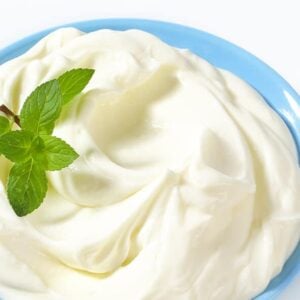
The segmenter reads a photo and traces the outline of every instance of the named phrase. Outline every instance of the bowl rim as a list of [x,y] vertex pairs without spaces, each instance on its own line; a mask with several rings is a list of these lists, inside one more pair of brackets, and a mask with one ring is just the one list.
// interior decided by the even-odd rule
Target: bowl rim
[[[294,115],[286,115],[286,106],[280,107],[269,102],[270,96],[277,91],[272,92],[272,86],[277,89],[280,98],[288,103],[291,97],[300,108],[300,96],[293,88],[283,77],[267,64],[246,50],[224,39],[210,33],[189,26],[163,21],[147,19],[133,18],[102,18],[68,23],[52,27],[27,36],[1,49],[0,50],[0,65],[24,53],[45,36],[59,28],[74,27],[85,32],[90,32],[99,29],[110,29],[117,30],[138,29],[150,32],[168,43],[168,34],[175,35],[170,39],[178,42],[170,42],[171,45],[182,48],[182,42],[187,43],[188,47],[184,47],[199,55],[217,67],[226,69],[236,74],[255,88],[266,99],[268,103],[279,115],[284,121],[292,133],[300,159],[300,117],[294,110],[290,102],[287,110]],[[292,281],[300,271],[300,241],[297,246],[287,260],[281,272],[272,279],[268,286],[260,295],[256,296],[255,300],[269,300],[273,299],[281,293]],[[226,62],[222,62],[216,58],[212,59],[208,59],[209,53],[205,52],[205,45],[201,51],[204,53],[199,54],[198,47],[196,42],[201,40],[209,42],[210,47],[217,47],[227,51],[225,57],[231,53],[238,58],[239,64],[231,68]],[[264,74],[268,80],[268,88],[266,88],[267,83],[263,81],[260,85],[253,76],[253,72]],[[252,67],[251,75],[248,79],[247,73],[251,69],[242,70],[243,65],[242,62]],[[161,32],[165,38],[161,38]],[[178,40],[181,36],[182,40]]]

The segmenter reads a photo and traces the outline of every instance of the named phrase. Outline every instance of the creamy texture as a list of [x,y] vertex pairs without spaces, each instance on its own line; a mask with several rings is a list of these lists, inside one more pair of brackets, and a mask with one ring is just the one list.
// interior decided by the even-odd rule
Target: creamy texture
[[174,49],[147,33],[135,30],[120,32],[104,30],[88,34],[69,28],[52,33],[24,55],[0,67],[0,99],[17,112],[28,94],[39,84],[56,77],[66,70],[79,67],[97,69],[93,79],[81,95],[67,107],[54,133],[69,142],[80,154],[80,158],[66,170],[48,173],[50,185],[46,200],[40,208],[25,218],[17,218],[8,203],[4,189],[9,167],[8,161],[0,157],[0,294],[5,300],[34,299],[172,300],[249,299],[264,289],[272,277],[280,271],[285,261],[299,240],[300,178],[295,147],[287,128],[279,118],[252,88],[229,72],[216,69],[207,62],[185,50]]

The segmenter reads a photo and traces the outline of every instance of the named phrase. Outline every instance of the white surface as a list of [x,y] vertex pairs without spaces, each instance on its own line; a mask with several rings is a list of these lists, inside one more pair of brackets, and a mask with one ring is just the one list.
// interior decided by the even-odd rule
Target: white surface
[[[299,14],[300,2],[296,0],[251,0],[246,1],[236,0],[205,0],[117,0],[0,0],[0,49],[20,38],[37,31],[59,24],[81,20],[107,17],[128,17],[157,19],[176,22],[196,27],[215,34],[233,42],[241,46],[261,58],[281,74],[300,93],[300,29],[300,19]],[[295,300],[300,299],[300,274],[290,287],[281,295],[280,300]]]

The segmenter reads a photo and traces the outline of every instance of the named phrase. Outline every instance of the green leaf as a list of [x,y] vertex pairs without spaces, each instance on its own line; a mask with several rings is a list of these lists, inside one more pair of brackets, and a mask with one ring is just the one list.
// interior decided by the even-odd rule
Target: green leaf
[[57,119],[58,119],[62,109],[62,105],[67,103],[84,89],[94,74],[94,70],[88,69],[75,69],[65,73],[57,79],[45,83],[36,88],[26,100],[22,108],[19,119],[22,130],[16,131],[11,131],[10,121],[0,115],[0,153],[4,154],[7,158],[15,163],[10,172],[7,187],[7,192],[8,198],[14,210],[18,216],[24,216],[30,213],[40,206],[46,195],[47,189],[47,180],[45,170],[53,171],[62,169],[70,165],[78,156],[74,149],[65,142],[57,137],[51,136]]
[[61,111],[62,103],[62,97],[58,81],[56,80],[52,80],[41,85],[28,97],[23,106],[21,112],[20,116],[21,128],[30,131],[36,135],[42,133],[51,134],[53,130],[55,123],[59,116]]
[[74,69],[72,70],[67,72],[62,75],[58,78],[59,83],[62,94],[62,100],[63,104],[65,104],[69,102],[84,89],[89,82],[93,75],[95,71],[92,69]]
[[79,156],[72,147],[62,140],[56,137],[52,136],[42,136],[43,142],[44,140],[45,149],[45,153],[47,160],[47,166],[46,170],[53,171],[62,169],[70,165],[73,161],[79,157]]
[[33,137],[34,137],[32,133],[27,131],[21,130],[17,131],[12,131],[5,134],[0,137],[0,153],[1,153],[8,159],[14,162],[21,162],[28,159],[30,156],[31,152],[31,148]]
[[16,214],[21,217],[26,215],[30,213],[36,209],[40,206],[46,194],[47,188],[47,181],[45,172],[38,164],[33,161],[33,159],[29,159],[28,161],[20,163],[15,164],[12,168],[10,172],[8,181],[7,190],[8,198]]
[[10,131],[11,128],[10,123],[8,119],[2,116],[0,116],[0,136]]

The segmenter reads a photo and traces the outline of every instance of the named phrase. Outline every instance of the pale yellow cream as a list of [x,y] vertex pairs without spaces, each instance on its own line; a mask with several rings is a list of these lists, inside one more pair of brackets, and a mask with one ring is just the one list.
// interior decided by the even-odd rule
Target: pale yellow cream
[[103,30],[88,34],[70,28],[59,30],[51,34],[22,56],[0,67],[0,100],[17,112],[29,93],[39,84],[56,77],[67,70],[80,67],[96,69],[96,73],[83,93],[67,107],[54,133],[70,143],[80,155],[79,159],[68,168],[60,172],[49,172],[49,192],[43,205],[32,214],[24,218],[18,218],[11,209],[4,190],[9,164],[5,158],[0,159],[0,294],[4,300],[83,300],[237,300],[250,299],[265,288],[272,277],[278,273],[299,240],[300,190],[300,175],[295,147],[286,126],[253,89],[229,72],[217,69],[202,59],[185,50],[174,49],[153,36],[137,30],[122,32]]

